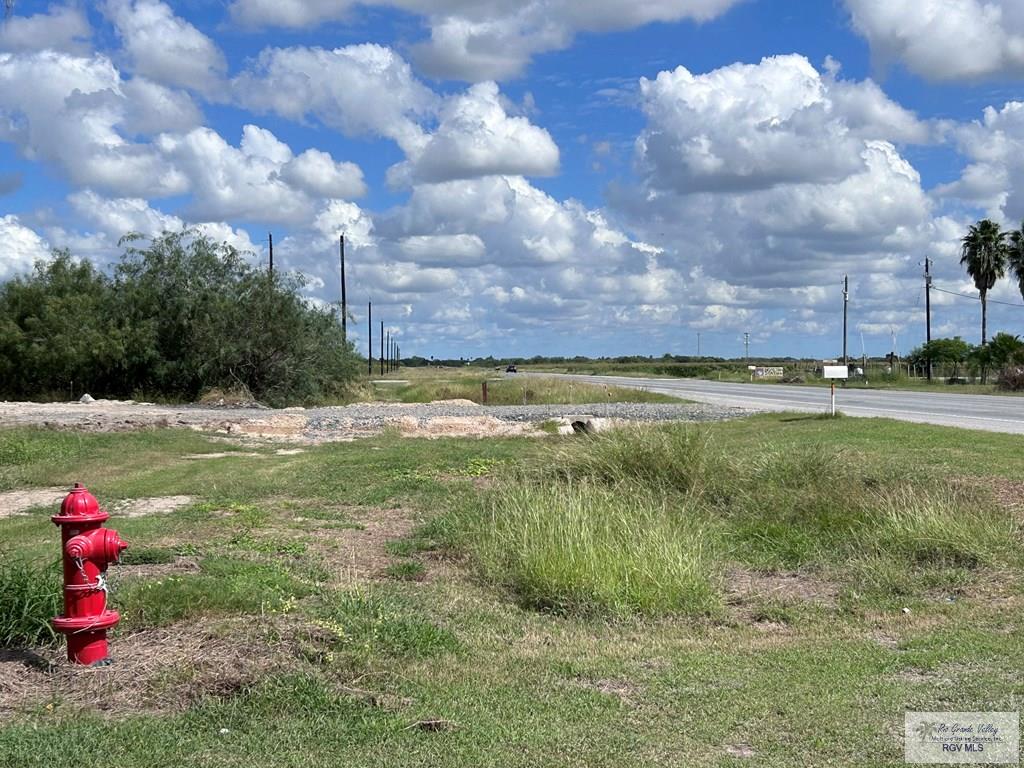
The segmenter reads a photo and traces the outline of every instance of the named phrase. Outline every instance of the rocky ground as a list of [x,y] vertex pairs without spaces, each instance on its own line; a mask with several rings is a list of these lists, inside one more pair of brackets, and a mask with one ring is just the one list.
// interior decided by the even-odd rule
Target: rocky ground
[[592,405],[479,406],[468,401],[443,401],[426,404],[362,403],[340,407],[270,409],[258,407],[170,406],[134,402],[97,400],[92,402],[50,403],[0,402],[0,427],[38,426],[99,432],[127,431],[150,428],[188,428],[236,437],[312,443],[346,440],[378,433],[391,427],[404,435],[420,437],[522,435],[538,434],[538,425],[546,421],[580,415],[621,421],[642,422],[684,421],[699,422],[726,420],[751,413],[747,410],[700,404],[601,403]]

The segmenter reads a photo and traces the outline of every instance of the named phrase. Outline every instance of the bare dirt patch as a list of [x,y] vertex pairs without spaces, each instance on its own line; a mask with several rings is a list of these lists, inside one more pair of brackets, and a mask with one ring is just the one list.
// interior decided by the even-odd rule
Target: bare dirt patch
[[[29,509],[46,506],[53,507],[53,513],[58,514],[60,504],[70,491],[65,487],[49,487],[43,488],[18,490],[0,493],[0,518],[21,514]],[[119,500],[103,507],[112,514],[122,517],[135,517],[172,512],[194,502],[192,496],[166,496],[135,499]]]
[[317,536],[310,546],[312,550],[321,556],[332,573],[332,580],[339,583],[353,583],[381,577],[387,566],[393,562],[392,556],[385,549],[387,542],[408,536],[413,531],[414,523],[403,511],[396,509],[377,509],[363,513],[353,520],[363,527],[334,531],[328,536]]
[[762,608],[767,601],[785,604],[808,604],[832,609],[837,605],[839,590],[837,585],[822,578],[801,572],[761,572],[735,566],[727,572],[725,582],[726,604],[737,618],[755,624],[761,631],[777,634],[787,632],[787,624],[761,617]]
[[808,602],[829,607],[835,606],[839,591],[837,585],[819,577],[799,572],[762,572],[736,567],[728,572],[726,578],[726,592],[728,601],[738,603],[748,602],[753,598],[781,600],[787,602]]
[[630,681],[619,679],[599,679],[594,681],[586,680],[582,680],[578,682],[585,688],[596,691],[602,694],[614,697],[626,704],[630,705],[634,704],[636,696],[639,692],[639,687]]
[[70,489],[66,487],[48,487],[41,488],[16,490],[0,493],[0,519],[19,514],[36,507],[53,506],[55,515],[59,510],[59,505],[67,495]]
[[115,590],[123,579],[164,578],[171,576],[194,573],[199,573],[201,569],[198,558],[189,556],[180,556],[168,563],[151,563],[134,565],[130,563],[122,563],[108,572],[113,575],[108,579]]
[[124,518],[140,517],[155,514],[164,514],[172,512],[192,504],[195,499],[190,496],[181,495],[177,496],[170,496],[120,500],[108,505],[108,511],[113,515]]
[[1019,513],[1024,511],[1024,482],[1005,478],[986,478],[985,483],[996,500],[1003,507]]
[[203,460],[209,460],[234,457],[257,458],[262,458],[264,454],[253,452],[242,452],[236,451],[234,452],[215,452],[195,454],[189,454],[182,456],[183,459],[192,461]]
[[746,744],[737,744],[733,745],[728,745],[724,747],[724,752],[734,758],[749,759],[755,757],[756,753],[754,749]]
[[214,625],[187,623],[115,637],[112,642],[113,665],[93,668],[69,665],[62,645],[27,651],[0,650],[0,721],[19,711],[47,705],[75,712],[85,709],[113,716],[140,712],[183,711],[204,698],[225,697],[247,690],[269,676],[301,670],[306,667],[309,647],[325,647],[329,640],[320,629],[285,616],[229,619]]

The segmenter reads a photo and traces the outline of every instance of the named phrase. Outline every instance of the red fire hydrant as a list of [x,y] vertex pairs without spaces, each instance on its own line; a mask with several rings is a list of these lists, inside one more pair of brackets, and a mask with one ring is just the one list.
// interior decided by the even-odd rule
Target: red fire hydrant
[[68,658],[71,662],[86,665],[108,663],[107,631],[120,621],[119,613],[107,609],[107,589],[105,573],[109,564],[119,560],[121,552],[128,547],[115,530],[106,529],[101,526],[109,517],[92,494],[78,482],[62,502],[60,514],[50,518],[61,529],[63,550],[64,598],[64,614],[53,619],[54,630],[67,636]]

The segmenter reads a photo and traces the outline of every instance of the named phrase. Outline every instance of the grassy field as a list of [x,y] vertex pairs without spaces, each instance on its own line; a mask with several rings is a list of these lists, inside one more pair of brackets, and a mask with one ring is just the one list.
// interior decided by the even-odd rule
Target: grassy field
[[476,368],[455,369],[449,368],[408,368],[387,377],[372,379],[363,391],[366,399],[413,403],[425,403],[437,400],[463,399],[482,404],[483,383],[487,381],[488,393],[487,405],[565,404],[587,404],[607,402],[632,402],[673,403],[686,402],[671,396],[635,389],[564,381],[556,378],[527,377]]
[[116,664],[103,670],[48,671],[47,661],[61,657],[42,621],[53,608],[54,587],[57,533],[44,507],[1,519],[0,663],[0,766],[329,766],[903,765],[901,738],[904,710],[1017,710],[1024,690],[1020,661],[1024,640],[1020,437],[882,421],[779,414],[695,428],[668,427],[542,440],[410,440],[391,435],[279,456],[271,446],[203,461],[186,456],[239,452],[191,431],[89,436],[36,430],[0,431],[0,491],[84,482],[103,502],[185,494],[194,498],[177,512],[111,520],[131,546],[126,564],[111,568],[112,601],[125,616],[112,641]]

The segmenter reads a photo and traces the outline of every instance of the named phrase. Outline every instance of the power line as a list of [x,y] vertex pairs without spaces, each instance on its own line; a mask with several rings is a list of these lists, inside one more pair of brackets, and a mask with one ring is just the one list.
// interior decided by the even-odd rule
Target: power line
[[[980,296],[975,296],[945,289],[932,284],[932,289],[938,291],[948,294],[957,296],[977,301],[981,301]],[[996,304],[1021,308],[1024,308],[1024,304],[1001,301],[989,298],[987,302],[991,304]]]

